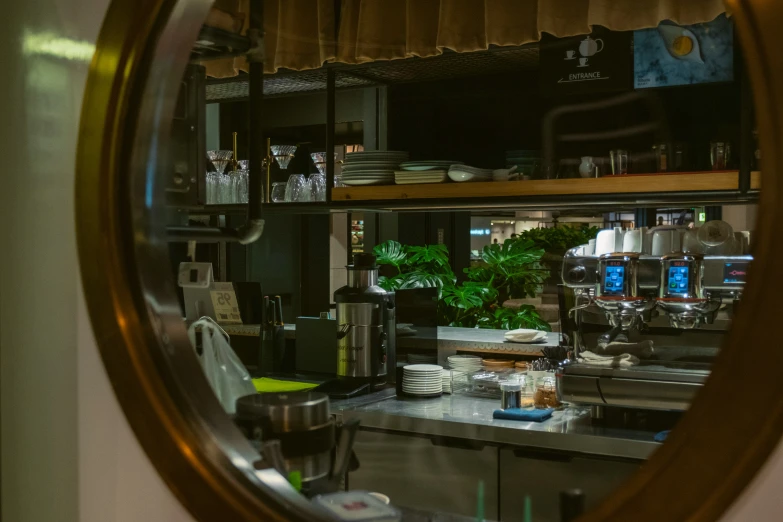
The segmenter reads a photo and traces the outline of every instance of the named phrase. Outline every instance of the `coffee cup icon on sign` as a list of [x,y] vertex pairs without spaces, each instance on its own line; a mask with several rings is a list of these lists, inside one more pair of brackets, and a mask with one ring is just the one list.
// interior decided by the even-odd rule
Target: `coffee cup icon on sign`
[[568,50],[564,53],[566,53],[566,57],[565,60],[571,60],[575,58],[575,51],[573,50]]
[[585,39],[580,42],[579,48],[579,52],[582,57],[589,57],[594,55],[604,49],[604,44],[602,39],[592,39],[589,35]]
[[580,57],[582,58],[579,58],[579,65],[576,66],[578,67],[588,67],[588,58],[584,57]]

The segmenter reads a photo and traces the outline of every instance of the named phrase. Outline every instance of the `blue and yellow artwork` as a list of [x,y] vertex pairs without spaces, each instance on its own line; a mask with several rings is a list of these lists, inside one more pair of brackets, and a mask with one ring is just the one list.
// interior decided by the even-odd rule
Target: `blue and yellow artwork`
[[634,31],[634,88],[644,88],[732,81],[734,74],[733,23],[723,14],[710,22],[682,27],[669,21],[662,22],[657,28]]

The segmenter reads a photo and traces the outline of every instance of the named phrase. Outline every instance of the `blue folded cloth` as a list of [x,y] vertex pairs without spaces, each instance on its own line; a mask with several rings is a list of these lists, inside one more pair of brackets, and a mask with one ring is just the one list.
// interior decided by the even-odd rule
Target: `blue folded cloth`
[[493,413],[493,418],[498,419],[504,419],[509,420],[541,422],[548,419],[552,416],[554,410],[552,408],[546,409],[533,409],[531,410],[515,408],[504,410],[495,410]]
[[671,430],[665,430],[658,433],[654,436],[654,441],[662,443],[665,442]]

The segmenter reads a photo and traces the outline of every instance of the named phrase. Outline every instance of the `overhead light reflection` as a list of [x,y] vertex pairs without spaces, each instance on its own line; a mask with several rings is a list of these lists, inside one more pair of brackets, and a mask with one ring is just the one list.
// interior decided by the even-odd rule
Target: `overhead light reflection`
[[66,60],[90,62],[95,51],[95,45],[87,41],[81,41],[59,36],[52,32],[34,32],[27,30],[23,36],[23,53],[29,56],[38,55],[49,56]]

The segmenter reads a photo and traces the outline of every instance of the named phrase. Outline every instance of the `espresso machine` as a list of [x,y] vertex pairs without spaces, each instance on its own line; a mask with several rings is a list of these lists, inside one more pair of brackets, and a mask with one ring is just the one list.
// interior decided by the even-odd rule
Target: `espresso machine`
[[386,383],[390,368],[395,368],[396,337],[395,295],[378,286],[378,266],[374,255],[365,253],[354,254],[353,264],[347,266],[348,284],[335,291],[336,317],[338,328],[337,379],[321,389],[335,398],[348,397],[361,393],[374,391]]
[[[562,272],[563,284],[574,291],[576,301],[570,312],[576,326],[573,337],[575,360],[558,373],[558,392],[564,401],[585,405],[677,411],[687,410],[694,396],[709,376],[711,362],[716,355],[735,304],[741,297],[752,256],[745,254],[728,256],[675,252],[654,256],[638,252],[609,253],[598,256],[590,254],[586,245],[572,249],[565,254]],[[621,364],[610,357],[626,352],[634,356],[633,362]],[[606,357],[600,361],[589,361],[578,354],[588,351]],[[591,338],[585,331],[592,329],[594,333],[602,328],[609,330]]]

